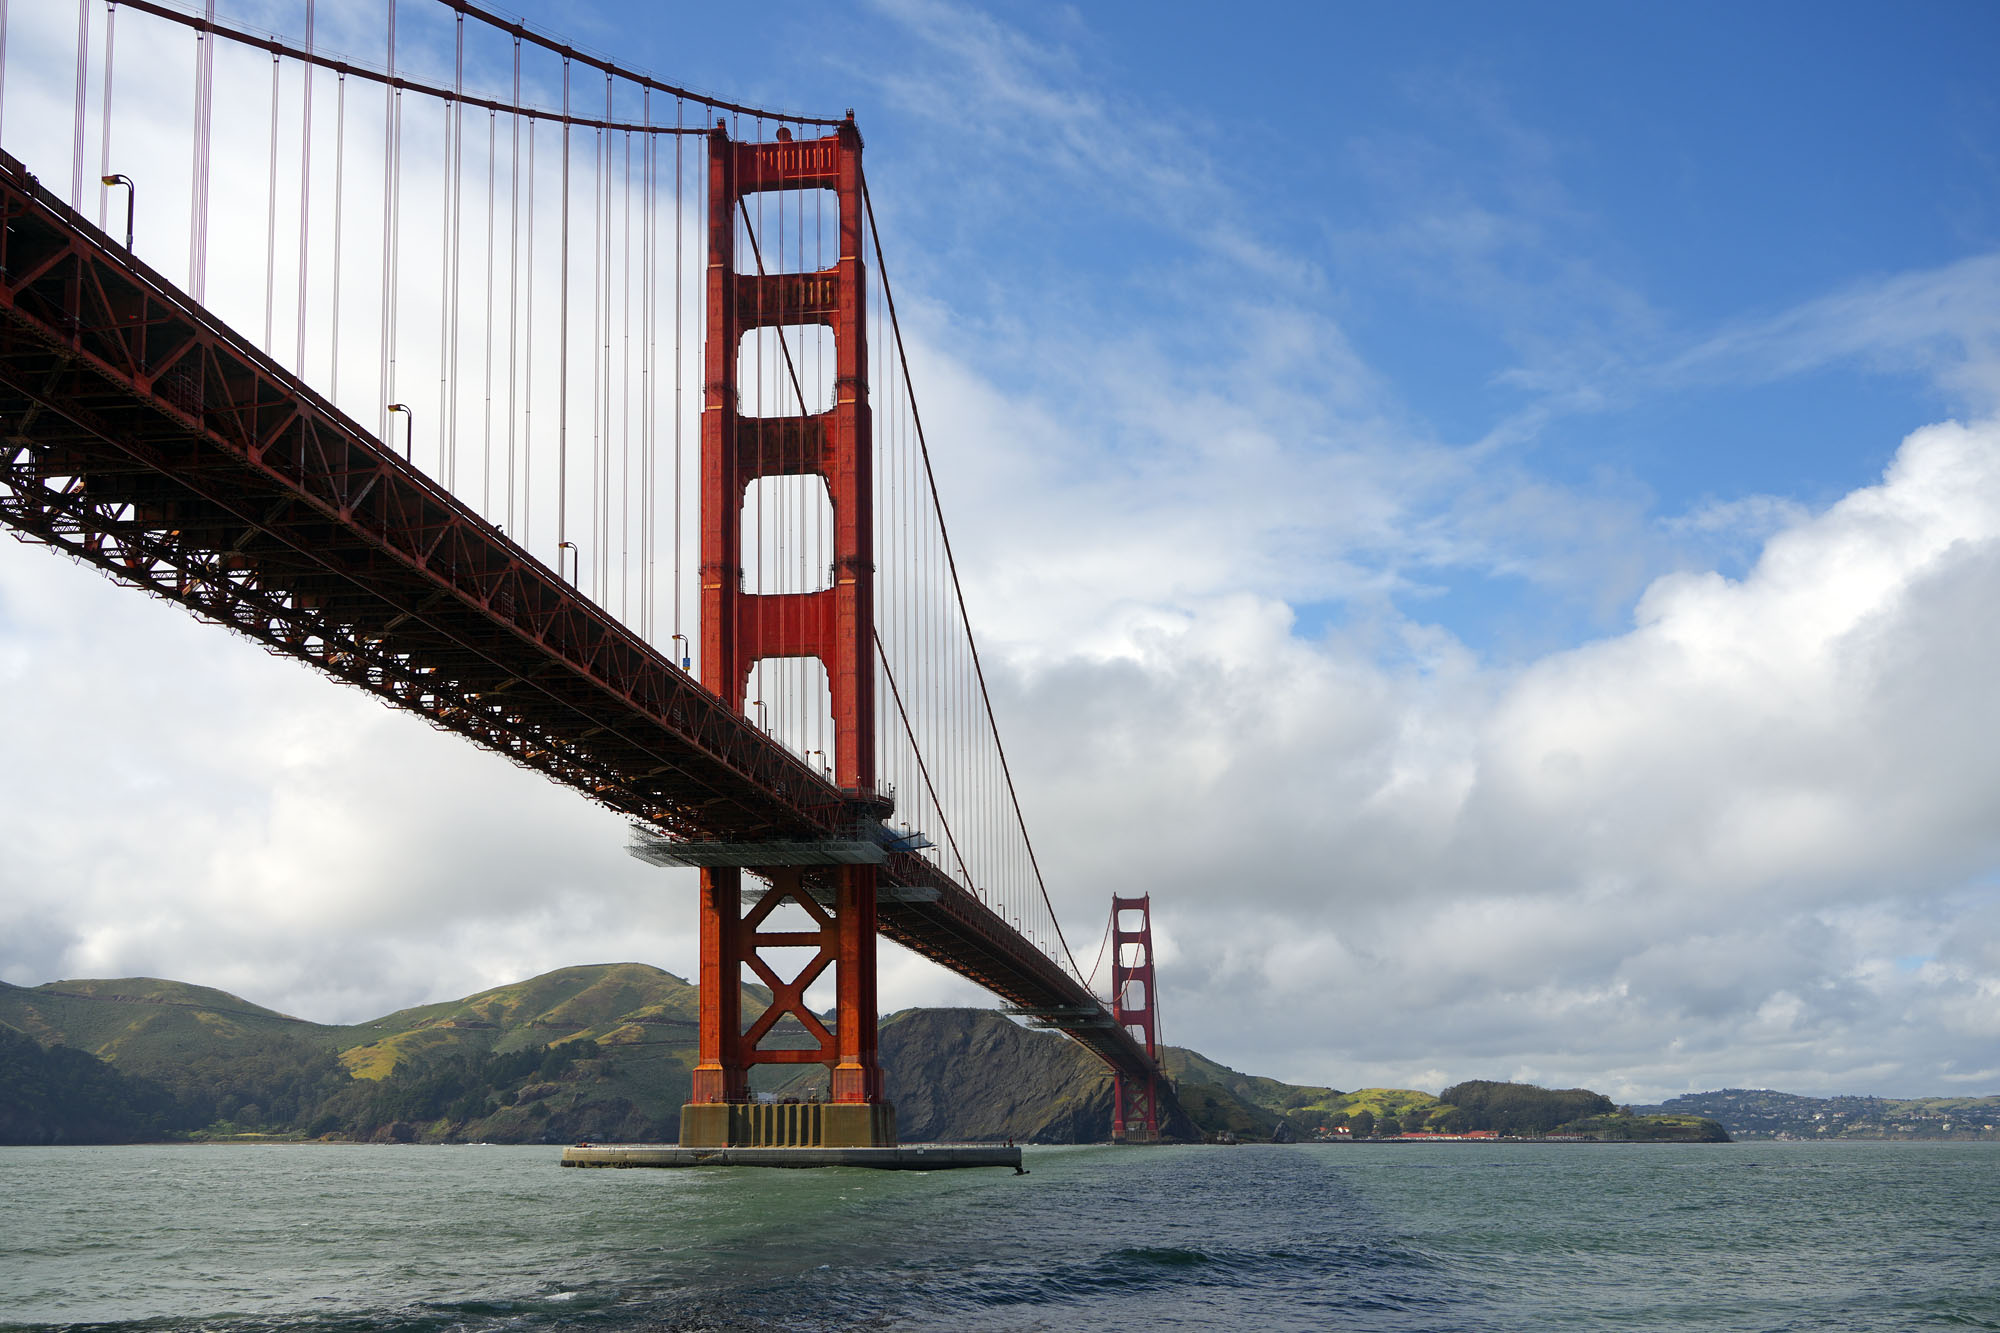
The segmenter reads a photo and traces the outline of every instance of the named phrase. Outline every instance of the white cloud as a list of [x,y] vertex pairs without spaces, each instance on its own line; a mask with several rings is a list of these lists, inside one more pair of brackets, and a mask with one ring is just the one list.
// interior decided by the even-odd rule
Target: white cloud
[[[2000,717],[1988,683],[1996,639],[1981,606],[2000,591],[2000,425],[1932,426],[1909,437],[1884,480],[1778,532],[1747,576],[1668,575],[1647,590],[1630,631],[1505,672],[1448,656],[1428,672],[1383,669],[1368,656],[1290,638],[1282,608],[1245,598],[1164,620],[1104,627],[1118,645],[1035,666],[1007,707],[1038,720],[1025,751],[1037,810],[1057,815],[1060,862],[1093,890],[1150,891],[1176,938],[1204,943],[1180,964],[1175,1037],[1203,1047],[1257,1048],[1256,1068],[1362,1083],[1480,1060],[1482,1050],[1531,1051],[1550,1076],[1617,1080],[1627,1092],[1741,1081],[1826,1089],[1851,1076],[1930,1086],[1977,1035],[1954,1017],[1992,987]],[[1898,955],[1950,947],[1953,965],[1909,974],[1881,967],[1890,939]]]
[[2000,254],[1983,252],[1936,268],[1872,278],[1774,315],[1744,320],[1705,339],[1673,360],[1665,369],[1670,377],[1709,382],[1760,382],[1801,374],[1848,362],[1873,370],[1920,375],[1982,414],[2000,405]]

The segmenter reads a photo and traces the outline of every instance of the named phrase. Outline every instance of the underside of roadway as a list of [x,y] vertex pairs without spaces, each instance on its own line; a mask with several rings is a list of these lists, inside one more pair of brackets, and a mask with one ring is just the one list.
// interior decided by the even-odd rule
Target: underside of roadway
[[[413,466],[54,197],[10,155],[0,160],[0,523],[471,739],[673,839],[739,841],[880,840],[880,814],[867,793],[843,793]],[[896,851],[880,869],[879,929],[888,937],[962,975],[1098,1053],[1115,1070],[1144,1080],[1152,1062],[1085,987],[931,861]]]

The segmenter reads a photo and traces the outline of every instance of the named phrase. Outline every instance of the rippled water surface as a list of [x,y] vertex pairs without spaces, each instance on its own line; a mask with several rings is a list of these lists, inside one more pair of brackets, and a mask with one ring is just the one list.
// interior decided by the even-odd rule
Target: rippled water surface
[[158,1330],[738,1330],[906,1329],[1799,1330],[2000,1329],[2000,1144],[1646,1146],[1443,1145],[1029,1150],[1030,1173],[717,1170],[560,1170],[548,1148],[300,1146],[0,1149],[0,1330],[80,1326]]

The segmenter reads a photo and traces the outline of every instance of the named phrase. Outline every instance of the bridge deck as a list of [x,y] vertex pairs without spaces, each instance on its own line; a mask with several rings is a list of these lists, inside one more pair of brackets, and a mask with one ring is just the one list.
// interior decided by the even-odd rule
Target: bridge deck
[[[434,722],[670,835],[748,841],[822,838],[849,828],[858,807],[808,765],[710,693],[542,563],[46,191],[14,157],[0,156],[0,522]],[[881,932],[1065,1030],[1119,1070],[1143,1078],[1151,1062],[1080,984],[953,879],[921,856],[899,852],[882,871]]]

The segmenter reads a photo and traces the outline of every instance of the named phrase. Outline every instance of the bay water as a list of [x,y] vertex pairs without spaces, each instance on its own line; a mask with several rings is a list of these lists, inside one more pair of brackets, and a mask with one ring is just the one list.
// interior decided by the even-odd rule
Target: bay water
[[2000,1144],[1619,1145],[1455,1144],[1028,1149],[1026,1177],[1001,1171],[563,1170],[553,1148],[291,1145],[0,1149],[0,1331],[75,1329],[221,1333],[495,1330],[1176,1329],[1496,1330],[1829,1330],[2000,1329]]

